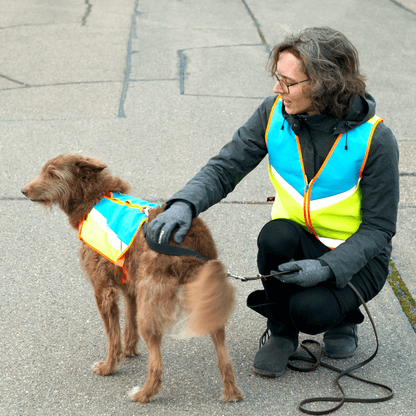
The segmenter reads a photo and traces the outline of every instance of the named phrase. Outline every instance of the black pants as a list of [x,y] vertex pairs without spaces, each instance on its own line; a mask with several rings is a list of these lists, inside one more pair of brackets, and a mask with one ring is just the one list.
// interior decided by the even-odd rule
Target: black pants
[[[249,307],[267,318],[267,326],[274,335],[293,337],[300,332],[314,335],[330,329],[340,323],[361,323],[364,318],[359,309],[360,301],[348,285],[342,289],[336,288],[334,283],[325,282],[309,288],[305,288],[294,284],[283,283],[274,278],[268,278],[263,284],[265,290],[259,290],[250,294],[246,302]],[[277,270],[279,265],[291,260],[316,259],[330,250],[311,234],[306,231],[299,225],[289,220],[279,219],[267,223],[260,232],[258,239],[258,268],[260,273],[266,275],[272,270]],[[367,283],[372,271],[371,267],[366,267],[354,276],[351,281],[366,302],[378,294],[381,288],[375,288]],[[387,277],[388,270],[386,265],[385,276]]]

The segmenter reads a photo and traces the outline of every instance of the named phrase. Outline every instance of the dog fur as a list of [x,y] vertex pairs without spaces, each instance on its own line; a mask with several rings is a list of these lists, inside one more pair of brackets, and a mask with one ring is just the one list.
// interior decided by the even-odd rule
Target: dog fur
[[[208,229],[201,219],[195,218],[181,245],[196,250],[208,259],[208,263],[193,257],[171,256],[154,252],[147,245],[141,228],[125,258],[128,279],[122,284],[123,271],[82,242],[80,249],[80,263],[94,289],[95,298],[106,332],[108,343],[108,354],[106,360],[95,363],[92,369],[98,374],[104,376],[115,372],[117,366],[123,358],[138,354],[139,332],[147,346],[149,357],[148,376],[143,388],[136,387],[129,393],[132,400],[145,404],[160,391],[163,368],[161,346],[163,331],[175,324],[182,310],[186,317],[186,333],[194,335],[210,334],[216,349],[219,369],[223,383],[223,401],[237,401],[243,398],[243,394],[237,386],[225,343],[225,325],[232,312],[234,301],[234,288],[227,280],[223,266],[218,260],[214,242]],[[105,164],[98,160],[75,153],[66,153],[53,158],[44,165],[40,175],[22,189],[23,194],[31,200],[48,207],[57,204],[68,216],[70,224],[76,231],[80,222],[103,197],[111,192],[125,193],[129,192],[129,185],[120,179],[111,175]],[[122,346],[119,318],[118,296],[121,291],[124,298],[125,323]],[[156,217],[164,208],[150,210],[148,221]],[[170,244],[177,245],[171,238]]]

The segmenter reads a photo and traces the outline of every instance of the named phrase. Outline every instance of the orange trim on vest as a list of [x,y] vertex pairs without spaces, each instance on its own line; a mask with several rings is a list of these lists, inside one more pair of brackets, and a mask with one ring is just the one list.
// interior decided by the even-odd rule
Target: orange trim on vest
[[275,102],[273,106],[269,116],[268,123],[265,134],[265,142],[267,146],[267,141],[268,133],[272,118],[273,113],[277,104],[279,103],[280,99],[280,93],[276,98]]
[[384,123],[384,120],[380,118],[374,123],[374,124],[370,134],[367,147],[365,156],[359,174],[360,178],[362,178],[362,173],[366,164],[370,149],[370,148],[372,141],[374,132],[379,123],[382,122]]

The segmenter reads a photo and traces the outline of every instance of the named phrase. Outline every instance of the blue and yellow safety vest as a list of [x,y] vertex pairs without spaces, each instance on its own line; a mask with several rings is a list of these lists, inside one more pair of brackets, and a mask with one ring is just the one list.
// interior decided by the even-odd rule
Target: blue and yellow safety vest
[[126,271],[124,265],[125,254],[135,239],[137,232],[146,220],[148,215],[149,208],[154,208],[161,205],[147,202],[139,198],[112,192],[110,196],[106,196],[97,204],[93,208],[81,222],[79,226],[79,239],[111,262],[122,268],[126,276]]
[[[362,193],[360,187],[360,182],[370,147],[374,131],[381,118],[375,116],[366,122],[346,133],[339,135],[317,174],[309,183],[305,173],[299,139],[291,129],[281,129],[284,119],[282,112],[282,102],[279,97],[273,106],[266,132],[266,140],[269,156],[269,176],[276,191],[276,195],[271,214],[272,219],[283,218],[290,219],[301,225],[312,233],[327,246],[331,248],[336,247],[357,231],[362,221],[361,206]],[[348,133],[348,151],[344,150],[342,137]]]

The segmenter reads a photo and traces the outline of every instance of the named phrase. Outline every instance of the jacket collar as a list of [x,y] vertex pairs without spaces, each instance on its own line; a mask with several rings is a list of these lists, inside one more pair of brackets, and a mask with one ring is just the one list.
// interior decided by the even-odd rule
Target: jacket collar
[[370,94],[366,93],[365,98],[358,96],[354,101],[347,115],[342,119],[336,119],[331,116],[323,114],[308,115],[304,114],[296,115],[291,115],[286,112],[283,105],[283,116],[290,125],[295,134],[299,134],[300,131],[305,128],[325,133],[338,134],[344,133],[364,123],[372,117],[374,116],[376,104],[374,99]]

